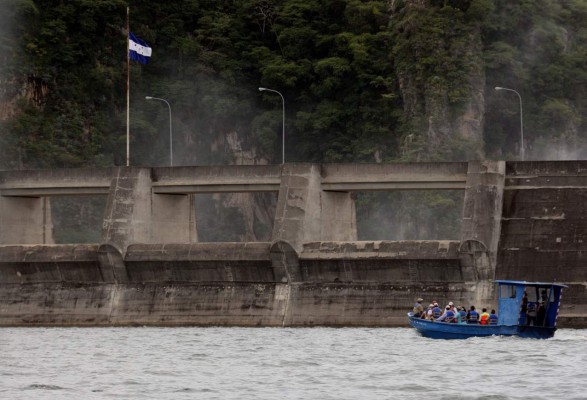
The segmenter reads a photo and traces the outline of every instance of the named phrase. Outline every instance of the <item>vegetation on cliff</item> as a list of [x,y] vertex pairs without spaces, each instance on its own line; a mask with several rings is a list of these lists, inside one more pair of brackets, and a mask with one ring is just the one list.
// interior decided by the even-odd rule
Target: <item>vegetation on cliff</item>
[[[174,161],[176,165],[279,163],[281,159],[281,98],[272,92],[258,92],[260,86],[280,91],[285,97],[286,127],[286,162],[362,162],[439,160],[454,161],[484,158],[514,159],[519,155],[520,135],[518,98],[512,92],[495,92],[495,85],[515,89],[523,96],[526,154],[531,159],[584,157],[587,114],[587,0],[522,0],[515,2],[504,0],[234,0],[228,1],[192,0],[165,2],[150,0],[7,0],[0,3],[0,125],[1,169],[124,165],[125,157],[126,6],[130,6],[131,30],[154,48],[149,65],[131,64],[131,164],[136,165],[168,165],[168,114],[164,103],[145,101],[145,95],[169,99],[173,113]],[[442,196],[424,203],[443,210],[452,197]]]

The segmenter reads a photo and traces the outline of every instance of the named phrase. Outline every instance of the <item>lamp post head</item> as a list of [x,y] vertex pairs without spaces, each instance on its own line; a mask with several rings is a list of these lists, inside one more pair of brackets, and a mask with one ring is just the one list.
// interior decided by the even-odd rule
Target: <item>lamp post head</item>
[[502,90],[505,88],[501,87],[495,87],[495,90]]
[[145,96],[145,99],[147,100],[151,100],[154,98],[151,96]]
[[266,91],[267,89],[263,87],[259,87],[258,90],[261,91]]

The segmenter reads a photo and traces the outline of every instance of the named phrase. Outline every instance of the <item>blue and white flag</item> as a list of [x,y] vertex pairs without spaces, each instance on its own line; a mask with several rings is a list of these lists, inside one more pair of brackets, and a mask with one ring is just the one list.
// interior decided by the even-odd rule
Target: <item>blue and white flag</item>
[[129,32],[129,58],[132,60],[138,61],[143,64],[147,64],[150,57],[152,53],[152,48],[144,41],[136,37],[133,33]]

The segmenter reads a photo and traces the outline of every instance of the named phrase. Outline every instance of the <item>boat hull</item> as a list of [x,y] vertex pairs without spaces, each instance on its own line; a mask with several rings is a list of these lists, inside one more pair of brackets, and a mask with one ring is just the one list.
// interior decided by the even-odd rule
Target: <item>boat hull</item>
[[466,339],[472,337],[501,336],[514,336],[543,339],[549,338],[553,337],[556,328],[532,326],[506,325],[493,325],[463,324],[436,322],[418,318],[414,318],[412,313],[408,313],[409,323],[413,327],[423,336],[436,339]]

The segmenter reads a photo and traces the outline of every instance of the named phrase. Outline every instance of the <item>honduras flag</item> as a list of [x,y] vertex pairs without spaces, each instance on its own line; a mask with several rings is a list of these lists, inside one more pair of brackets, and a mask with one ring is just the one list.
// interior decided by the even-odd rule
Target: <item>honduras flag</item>
[[138,61],[143,64],[147,64],[150,57],[152,53],[152,48],[148,46],[148,44],[142,40],[136,37],[133,33],[129,32],[129,56],[131,60]]

